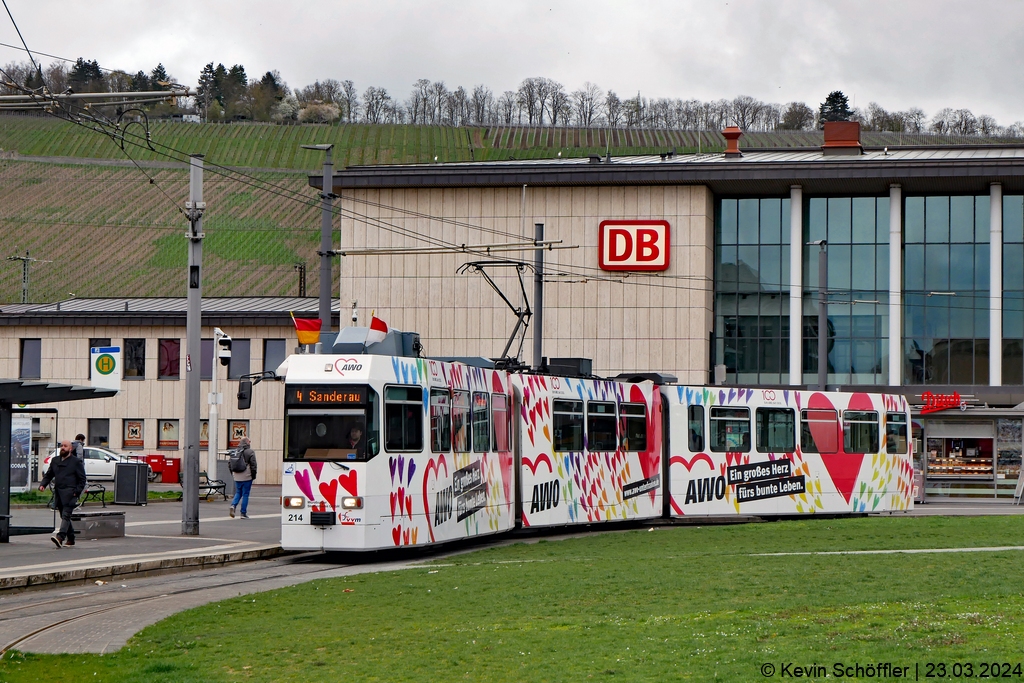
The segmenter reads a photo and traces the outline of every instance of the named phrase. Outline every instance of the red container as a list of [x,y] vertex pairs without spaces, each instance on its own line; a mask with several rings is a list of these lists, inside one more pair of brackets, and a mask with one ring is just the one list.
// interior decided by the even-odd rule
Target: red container
[[161,466],[161,481],[164,483],[178,483],[179,479],[181,458],[167,458],[161,456],[162,463]]
[[155,474],[159,474],[163,471],[166,458],[161,455],[147,455],[144,459],[146,463],[150,466]]

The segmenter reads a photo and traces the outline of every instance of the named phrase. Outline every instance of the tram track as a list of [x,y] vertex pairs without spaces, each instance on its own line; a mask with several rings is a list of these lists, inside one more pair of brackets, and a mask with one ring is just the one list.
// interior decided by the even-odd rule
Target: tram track
[[[59,619],[25,633],[19,635],[0,647],[0,658],[5,656],[7,652],[28,641],[47,632],[87,618],[93,617],[129,606],[135,607],[141,604],[151,603],[173,597],[221,588],[256,584],[285,578],[302,577],[302,582],[314,580],[318,574],[327,574],[353,566],[349,564],[333,564],[329,566],[317,565],[314,570],[301,572],[283,571],[256,577],[239,579],[236,575],[240,569],[217,578],[221,580],[199,586],[161,592],[160,594],[142,597],[127,597],[103,604],[96,609],[88,609],[93,605],[65,610],[86,609],[90,611]],[[39,602],[29,603],[33,606],[51,605],[89,597],[102,597],[103,594],[91,594],[67,596]],[[0,610],[0,614],[25,611],[26,604]],[[289,566],[297,564],[296,560],[308,558],[310,556],[299,556],[291,559]],[[13,621],[9,618],[0,621]]]

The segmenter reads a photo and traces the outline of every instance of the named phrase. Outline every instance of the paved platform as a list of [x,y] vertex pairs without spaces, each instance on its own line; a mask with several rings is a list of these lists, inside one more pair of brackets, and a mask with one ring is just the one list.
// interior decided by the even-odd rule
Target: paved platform
[[[270,557],[280,552],[280,521],[279,508],[280,486],[255,486],[249,500],[249,519],[229,518],[229,501],[200,502],[200,536],[181,536],[181,502],[155,502],[146,506],[115,506],[108,504],[105,509],[125,512],[125,537],[90,540],[80,537],[73,548],[56,549],[48,535],[12,536],[9,544],[0,547],[0,589],[20,588],[69,582],[81,582],[147,572],[192,567],[216,566],[229,562]],[[12,526],[52,526],[59,520],[52,511],[45,509],[12,509]],[[84,510],[104,510],[100,506],[89,504]]]

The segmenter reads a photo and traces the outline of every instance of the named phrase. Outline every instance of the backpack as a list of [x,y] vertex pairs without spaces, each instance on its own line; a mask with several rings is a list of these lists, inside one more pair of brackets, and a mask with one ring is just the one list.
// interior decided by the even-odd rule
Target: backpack
[[229,470],[234,473],[240,473],[245,472],[248,467],[248,464],[244,455],[244,448],[238,448],[229,456],[228,466]]

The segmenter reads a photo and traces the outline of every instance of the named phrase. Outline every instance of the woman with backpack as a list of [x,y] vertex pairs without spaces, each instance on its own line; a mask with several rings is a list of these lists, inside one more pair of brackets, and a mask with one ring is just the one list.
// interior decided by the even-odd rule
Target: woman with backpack
[[255,453],[251,447],[249,437],[242,437],[239,446],[229,459],[229,466],[235,485],[235,491],[229,512],[230,517],[235,518],[236,508],[241,500],[241,508],[240,513],[242,519],[248,519],[247,508],[250,491],[257,474],[257,461]]

